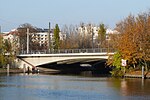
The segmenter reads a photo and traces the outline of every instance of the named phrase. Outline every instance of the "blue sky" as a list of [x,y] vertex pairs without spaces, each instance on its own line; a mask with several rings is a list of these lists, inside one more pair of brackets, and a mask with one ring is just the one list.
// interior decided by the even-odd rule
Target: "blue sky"
[[125,18],[130,14],[132,14],[136,15],[142,12],[148,11],[150,8],[150,0],[0,0],[0,26],[2,27],[2,31],[9,31],[12,29],[16,28],[21,24],[25,23],[29,23],[36,27],[47,28],[48,26],[48,22],[51,22],[52,26],[53,28],[57,22],[61,28],[64,24],[68,25],[72,24],[75,25],[79,25],[81,22],[88,23],[98,24],[103,22],[106,25],[110,28],[114,28],[116,23]]

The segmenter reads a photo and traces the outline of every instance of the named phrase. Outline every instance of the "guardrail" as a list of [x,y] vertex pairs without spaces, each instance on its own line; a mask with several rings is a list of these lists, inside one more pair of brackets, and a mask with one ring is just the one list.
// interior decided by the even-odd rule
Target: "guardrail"
[[[28,55],[29,54],[59,54],[62,53],[60,54],[65,53],[101,53],[105,52],[112,53],[116,51],[113,49],[103,48],[99,49],[101,48],[95,48],[93,49],[60,49],[48,51],[46,50],[30,51],[29,51]],[[26,51],[22,51],[22,52],[19,53],[21,54],[27,54],[27,52]]]

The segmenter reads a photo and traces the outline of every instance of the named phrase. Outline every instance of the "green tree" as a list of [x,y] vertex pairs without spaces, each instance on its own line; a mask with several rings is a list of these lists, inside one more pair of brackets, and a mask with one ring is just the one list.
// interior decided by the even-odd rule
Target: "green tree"
[[103,23],[99,25],[98,36],[98,41],[101,46],[102,46],[103,43],[106,39],[106,28],[104,24]]
[[5,63],[4,54],[4,50],[3,45],[4,47],[3,43],[3,39],[1,35],[0,36],[0,67],[3,67]]
[[113,66],[113,70],[111,72],[112,76],[123,76],[124,75],[124,71],[125,69],[123,68],[126,68],[122,66],[121,63],[122,56],[120,52],[116,52],[112,58],[111,56],[111,59],[109,59],[108,63],[109,61],[108,65],[111,64],[109,65]]
[[8,40],[4,40],[3,44],[3,48],[4,60],[5,60],[4,63],[5,65],[8,64],[12,67],[13,67],[15,56],[16,58],[15,51],[13,51],[12,43]]
[[59,49],[60,45],[60,39],[59,34],[60,30],[58,24],[55,25],[54,34],[54,49],[57,51]]
[[14,51],[12,49],[12,45],[9,40],[3,40],[2,36],[0,36],[0,67],[3,67],[7,65],[5,64],[10,64],[10,66],[14,66],[12,64],[14,63],[15,55]]

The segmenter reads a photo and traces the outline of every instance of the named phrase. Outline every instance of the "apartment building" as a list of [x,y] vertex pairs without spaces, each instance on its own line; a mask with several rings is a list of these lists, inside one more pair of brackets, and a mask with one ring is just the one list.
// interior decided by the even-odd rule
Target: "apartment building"
[[16,29],[14,29],[9,32],[5,32],[1,35],[3,36],[3,40],[7,40],[12,44],[12,48],[14,51],[18,49],[20,45],[19,43],[19,39],[18,32]]
[[[42,50],[47,48],[48,36],[49,33],[50,35],[49,34],[50,38],[51,46],[55,45],[54,44],[54,32],[53,28],[50,32],[50,34],[48,30],[49,29],[44,29],[38,28],[36,33],[29,33],[30,40],[29,41],[32,47],[33,48],[29,48],[34,50],[38,49],[42,49]],[[5,39],[10,41],[15,49],[16,47],[19,48],[19,47],[23,49],[26,47],[22,47],[27,45],[23,44],[20,44],[19,35],[18,30],[16,29],[14,29],[9,32],[4,33],[3,36],[4,41]],[[61,41],[62,40],[66,39],[66,34],[63,33],[63,35],[60,31],[59,36]]]
[[[54,42],[54,31],[52,28],[49,34],[48,31],[48,29],[38,29],[38,32],[36,33],[32,33],[31,37],[33,38],[31,38],[33,42],[37,42],[41,45],[39,46],[46,45],[47,45],[48,37],[48,33],[50,37],[51,38],[49,38],[52,46]],[[62,40],[66,39],[66,34],[65,34],[60,31],[59,34],[60,40]]]
[[[83,26],[78,27],[78,29],[77,29],[79,34],[83,36],[84,35],[85,36],[94,34],[93,35],[93,40],[96,40],[98,36],[99,27],[95,26],[92,26],[87,25]],[[112,34],[119,34],[116,30],[106,29],[106,39],[110,39],[109,35]]]
[[86,36],[91,35],[92,36],[93,34],[93,40],[96,40],[97,36],[98,38],[98,33],[99,27],[94,26],[90,25],[91,26],[88,25],[83,26],[78,27],[78,29],[77,29],[79,34],[82,36]]

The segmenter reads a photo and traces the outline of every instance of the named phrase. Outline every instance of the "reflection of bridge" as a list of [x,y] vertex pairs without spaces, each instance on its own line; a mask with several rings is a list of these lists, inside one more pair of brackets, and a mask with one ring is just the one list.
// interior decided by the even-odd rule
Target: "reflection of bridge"
[[20,68],[26,67],[30,67],[31,68],[43,65],[55,63],[60,64],[68,64],[81,62],[84,63],[88,62],[97,61],[105,59],[108,59],[108,56],[113,54],[113,51],[110,51],[110,53],[106,52],[109,50],[107,49],[81,49],[83,50],[76,49],[72,50],[71,49],[67,50],[61,50],[57,51],[57,53],[46,54],[45,52],[39,52],[33,53],[33,52],[30,54],[21,54],[17,56],[19,58],[18,63]]

